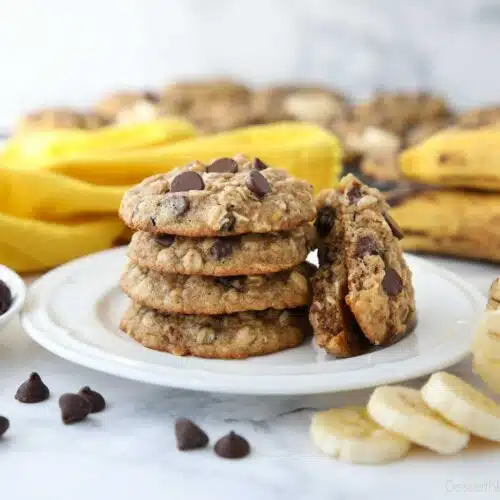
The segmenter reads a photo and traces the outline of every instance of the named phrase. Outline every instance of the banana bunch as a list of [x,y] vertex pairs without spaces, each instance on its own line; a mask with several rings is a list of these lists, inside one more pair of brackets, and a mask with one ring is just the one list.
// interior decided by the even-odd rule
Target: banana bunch
[[420,390],[399,386],[382,386],[375,389],[370,397],[367,408],[356,407],[335,409],[317,413],[313,417],[310,429],[312,439],[319,449],[329,455],[351,463],[366,464],[376,464],[389,462],[402,458],[409,452],[412,442],[441,454],[452,454],[457,453],[466,447],[472,434],[491,441],[500,442],[500,405],[454,375],[444,372],[437,372],[430,377],[427,382]]
[[486,312],[475,333],[472,349],[473,357],[473,369],[493,391],[500,393],[500,310],[490,310]]

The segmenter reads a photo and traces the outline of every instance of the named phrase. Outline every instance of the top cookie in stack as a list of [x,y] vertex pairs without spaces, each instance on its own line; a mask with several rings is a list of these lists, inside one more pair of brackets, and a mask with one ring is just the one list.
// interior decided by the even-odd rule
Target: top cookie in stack
[[220,158],[207,165],[197,162],[169,173],[150,177],[124,195],[120,211],[121,216],[127,225],[136,231],[129,247],[130,261],[121,279],[122,288],[134,301],[121,323],[122,329],[145,346],[181,355],[190,354],[202,357],[241,358],[273,352],[298,345],[307,331],[307,313],[304,309],[310,299],[308,279],[314,269],[305,260],[313,242],[313,230],[309,223],[316,216],[311,185],[289,176],[286,171],[270,168],[258,158],[250,160],[241,155],[234,158]]

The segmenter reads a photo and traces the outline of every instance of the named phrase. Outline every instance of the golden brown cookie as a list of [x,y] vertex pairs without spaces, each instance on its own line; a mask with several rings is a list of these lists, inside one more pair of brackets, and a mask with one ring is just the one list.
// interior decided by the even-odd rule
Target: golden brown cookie
[[105,97],[94,106],[95,110],[99,115],[104,117],[111,122],[126,122],[145,121],[153,119],[159,116],[160,114],[157,104],[158,98],[155,93],[140,91],[119,91],[111,94]]
[[229,359],[241,359],[280,351],[300,345],[310,330],[305,309],[283,310],[269,310],[254,312],[245,312],[229,315],[214,316],[172,315],[164,314],[133,304],[128,309],[120,324],[121,329],[131,337],[146,347],[182,356],[191,355],[206,358]]

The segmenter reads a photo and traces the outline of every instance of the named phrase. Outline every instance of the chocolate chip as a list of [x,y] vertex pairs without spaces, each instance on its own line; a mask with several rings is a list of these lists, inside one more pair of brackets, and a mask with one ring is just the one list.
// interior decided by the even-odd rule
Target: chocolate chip
[[229,277],[218,277],[215,279],[216,283],[222,285],[226,291],[230,289],[234,289],[243,293],[247,289],[246,282],[246,277],[242,276],[231,276]]
[[233,459],[239,459],[247,456],[250,452],[250,446],[247,440],[241,436],[231,431],[231,432],[217,441],[214,447],[214,450],[217,455],[222,458]]
[[50,392],[47,386],[43,382],[40,377],[37,373],[33,372],[30,375],[27,381],[24,382],[18,389],[16,393],[15,398],[17,400],[24,403],[36,403],[41,402],[49,398]]
[[389,226],[394,236],[395,237],[400,240],[404,238],[404,234],[403,232],[397,223],[390,215],[387,211],[383,213],[384,218]]
[[322,247],[321,247],[319,248],[318,249],[318,261],[320,266],[333,263],[335,257],[334,252],[326,248]]
[[90,389],[91,387],[85,386],[77,393],[86,399],[90,405],[90,413],[94,413],[103,411],[106,407],[106,403],[104,397],[99,393]]
[[155,103],[159,102],[160,99],[158,94],[155,93],[150,91],[146,91],[143,95],[145,100],[151,102],[151,103]]
[[171,183],[170,188],[170,192],[185,192],[193,190],[203,190],[205,187],[202,177],[198,173],[194,171],[186,171],[182,172],[175,176]]
[[336,212],[333,207],[326,206],[319,209],[315,223],[315,226],[319,236],[322,237],[326,237],[330,232],[334,226]]
[[66,393],[59,398],[59,406],[61,410],[61,416],[64,424],[69,424],[80,421],[85,419],[91,411],[91,405],[87,399],[80,394]]
[[190,420],[182,417],[175,422],[175,431],[177,443],[177,448],[182,451],[197,449],[205,447],[209,441],[207,434],[198,426]]
[[221,221],[220,231],[223,232],[229,232],[233,230],[235,226],[236,222],[236,218],[232,213],[228,212],[224,216]]
[[0,280],[0,315],[4,314],[10,307],[10,306],[12,302],[12,296],[9,288],[4,281]]
[[385,275],[382,281],[382,286],[385,292],[391,297],[398,295],[402,291],[403,287],[403,283],[401,278],[397,272],[393,268],[387,267]]
[[150,222],[153,227],[156,227],[156,222],[154,218],[155,217],[150,216],[149,219]]
[[349,201],[351,204],[355,204],[361,199],[362,195],[359,185],[356,185],[346,193]]
[[261,171],[267,169],[268,167],[260,158],[256,157],[255,157],[252,163],[251,168]]
[[0,437],[7,431],[10,425],[10,424],[9,420],[5,417],[4,416],[0,416]]
[[230,158],[221,158],[214,161],[205,168],[208,173],[236,173],[238,170],[238,163],[234,160]]
[[233,250],[233,245],[231,241],[226,238],[224,239],[217,239],[210,249],[210,253],[214,259],[219,261],[231,255]]
[[190,204],[189,200],[187,197],[180,195],[172,195],[174,196],[169,196],[163,201],[163,205],[175,216],[180,216],[185,214],[189,210]]
[[267,180],[259,171],[255,170],[251,170],[246,179],[246,185],[248,189],[258,197],[263,197],[270,192],[270,186]]
[[158,234],[160,235],[156,235],[155,239],[157,243],[164,247],[168,248],[169,247],[175,242],[175,237],[174,235],[162,234]]
[[379,251],[377,243],[371,236],[363,236],[358,239],[356,245],[355,255],[357,258],[361,258],[367,255],[379,255]]

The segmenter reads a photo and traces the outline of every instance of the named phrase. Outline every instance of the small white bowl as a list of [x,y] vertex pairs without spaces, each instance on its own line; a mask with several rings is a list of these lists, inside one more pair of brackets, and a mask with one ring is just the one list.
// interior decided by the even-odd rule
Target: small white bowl
[[2,330],[20,309],[24,304],[26,292],[26,287],[22,278],[12,270],[6,266],[0,265],[0,278],[10,289],[12,296],[12,302],[9,308],[5,313],[0,315],[0,330]]

